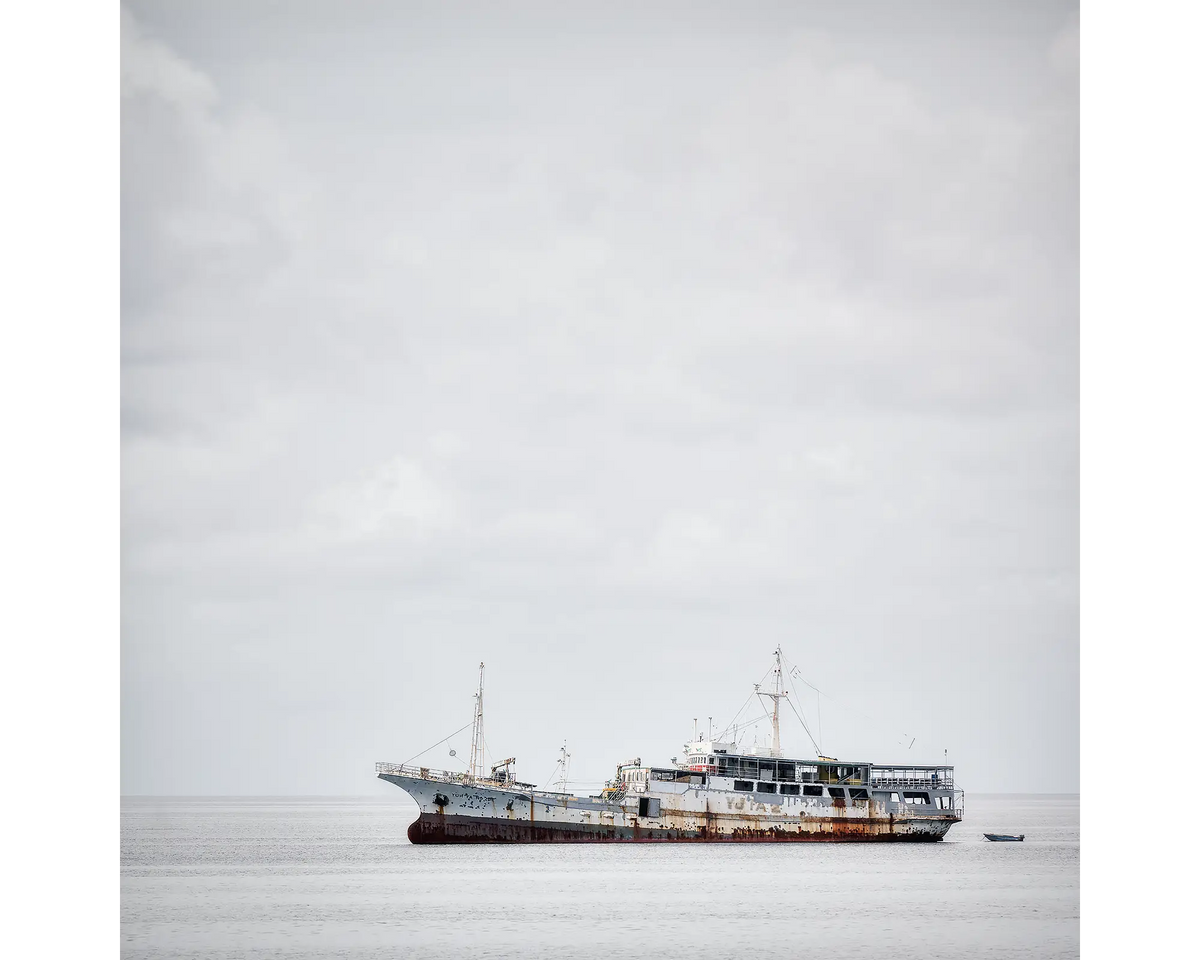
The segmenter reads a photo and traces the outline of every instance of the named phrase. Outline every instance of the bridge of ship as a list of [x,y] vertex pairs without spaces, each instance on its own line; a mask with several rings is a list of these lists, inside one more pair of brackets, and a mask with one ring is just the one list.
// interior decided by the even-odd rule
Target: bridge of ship
[[671,780],[694,773],[710,776],[725,777],[762,783],[806,783],[884,789],[954,790],[954,767],[942,765],[899,765],[878,766],[866,763],[831,760],[798,760],[715,753],[711,755],[690,755],[682,768],[642,768],[647,772],[646,779]]

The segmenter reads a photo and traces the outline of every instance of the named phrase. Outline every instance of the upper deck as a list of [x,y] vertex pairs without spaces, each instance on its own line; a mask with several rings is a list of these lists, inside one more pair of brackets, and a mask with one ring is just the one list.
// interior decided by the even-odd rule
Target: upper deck
[[700,741],[686,745],[688,752],[680,768],[709,775],[770,783],[812,783],[880,788],[954,789],[954,767],[949,765],[875,765],[870,763],[840,761],[835,758],[795,759],[733,753],[727,749],[734,745],[708,741]]

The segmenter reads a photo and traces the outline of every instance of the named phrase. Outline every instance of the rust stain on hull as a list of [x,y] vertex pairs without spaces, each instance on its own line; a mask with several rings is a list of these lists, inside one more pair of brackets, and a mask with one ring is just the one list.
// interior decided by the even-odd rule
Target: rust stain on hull
[[[943,839],[946,829],[895,832],[893,824],[878,820],[847,821],[834,820],[819,824],[818,830],[787,829],[778,827],[760,829],[740,828],[726,833],[709,829],[706,824],[695,831],[644,827],[635,820],[629,827],[521,821],[497,818],[463,817],[423,813],[408,827],[408,839],[415,844],[435,844],[489,842],[527,843],[534,842],[850,842],[937,842]],[[947,830],[951,823],[943,822]]]

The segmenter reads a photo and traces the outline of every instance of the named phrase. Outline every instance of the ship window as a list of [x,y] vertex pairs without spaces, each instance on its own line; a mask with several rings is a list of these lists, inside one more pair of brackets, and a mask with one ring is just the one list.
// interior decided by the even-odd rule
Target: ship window
[[779,784],[779,791],[781,794],[792,795],[797,795],[800,791],[800,785],[792,783],[794,784]]
[[897,804],[900,800],[899,794],[896,792],[890,792],[890,801]]
[[869,795],[867,790],[859,788],[851,788],[850,794],[852,800],[869,800]]
[[917,792],[905,792],[904,795],[905,802],[916,804],[929,804],[929,796],[927,793]]
[[828,790],[829,796],[836,799],[845,799],[845,792],[844,788],[836,787],[829,787]]
[[648,798],[644,797],[639,799],[639,803],[638,816],[654,818],[660,816],[660,809],[661,801],[657,798]]
[[796,768],[793,763],[778,763],[778,770],[777,779],[781,781],[790,781],[795,779]]
[[814,796],[818,797],[823,795],[823,788],[819,785],[804,785],[803,790],[803,794],[806,796]]
[[776,784],[772,783],[767,783],[759,782],[757,786],[758,791],[762,793],[776,793]]
[[751,792],[753,789],[753,783],[749,781],[735,780],[733,787],[734,791]]

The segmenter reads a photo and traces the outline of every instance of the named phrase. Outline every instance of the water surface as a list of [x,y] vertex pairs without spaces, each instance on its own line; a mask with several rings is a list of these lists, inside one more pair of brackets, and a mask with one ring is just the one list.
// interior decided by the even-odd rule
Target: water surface
[[[398,789],[395,798],[125,798],[121,829],[122,957],[131,958],[361,957],[584,958],[666,957],[711,958],[814,955],[824,958],[1074,957],[1079,955],[1079,805],[1078,796],[967,795],[967,818],[937,844],[637,844],[412,846],[405,836],[417,809]],[[987,843],[983,832],[1026,833],[1025,843]]]

